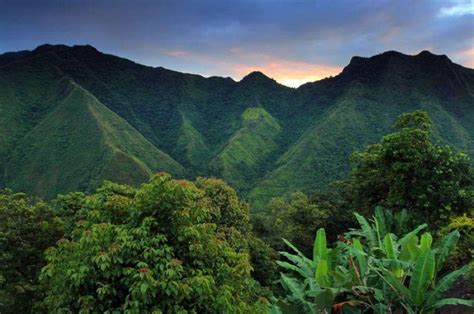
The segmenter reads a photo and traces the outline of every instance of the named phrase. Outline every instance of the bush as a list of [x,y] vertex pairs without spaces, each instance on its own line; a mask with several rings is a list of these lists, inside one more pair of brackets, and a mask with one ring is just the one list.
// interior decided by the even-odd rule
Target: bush
[[38,288],[37,276],[46,262],[44,258],[44,250],[55,243],[63,235],[63,223],[46,203],[38,199],[29,197],[22,193],[15,193],[10,190],[1,190],[0,195],[0,313],[30,313],[34,302],[40,298],[43,292]]
[[[47,264],[43,269],[40,278],[46,292],[46,297],[43,304],[48,311],[93,311],[172,312],[263,312],[267,307],[259,296],[259,285],[251,276],[251,267],[247,242],[244,235],[248,221],[247,213],[235,197],[233,191],[222,183],[200,180],[195,184],[182,180],[172,180],[168,174],[158,174],[148,183],[135,190],[125,186],[113,185],[106,186],[93,195],[86,197],[81,213],[87,213],[85,219],[77,221],[70,237],[61,240],[57,246],[47,251]],[[241,237],[242,243],[234,243],[227,238],[236,234]]]
[[452,218],[449,224],[445,227],[441,229],[440,234],[445,235],[454,230],[458,230],[461,234],[461,239],[457,246],[449,257],[446,264],[446,269],[453,269],[459,267],[468,263],[473,260],[474,246],[474,218],[470,215],[464,214],[466,215],[459,216]]

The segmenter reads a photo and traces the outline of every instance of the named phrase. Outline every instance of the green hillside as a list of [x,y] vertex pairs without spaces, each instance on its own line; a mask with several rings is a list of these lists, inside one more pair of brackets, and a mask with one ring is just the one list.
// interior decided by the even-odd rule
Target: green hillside
[[68,81],[64,99],[59,102],[54,111],[49,114],[20,141],[11,155],[5,169],[5,179],[8,186],[18,190],[25,190],[47,197],[53,197],[58,193],[76,189],[87,190],[94,188],[104,180],[110,180],[126,183],[134,183],[147,180],[155,171],[165,171],[181,175],[183,170],[181,165],[155,147],[125,121],[104,106],[93,96],[77,84]]
[[215,172],[221,175],[223,179],[242,190],[248,189],[255,180],[258,180],[259,175],[263,175],[262,170],[268,157],[279,147],[276,141],[281,129],[279,123],[267,112],[262,108],[254,108],[252,107],[245,110],[241,117],[241,128],[236,131],[211,163],[211,167],[215,168]]
[[200,175],[222,177],[236,188],[255,207],[262,207],[271,197],[298,190],[312,191],[335,179],[344,177],[349,169],[348,157],[351,152],[375,141],[391,130],[391,126],[400,113],[421,109],[429,112],[437,127],[434,133],[437,141],[474,154],[474,70],[454,64],[445,56],[438,56],[425,51],[414,57],[391,51],[370,58],[354,57],[339,75],[293,89],[283,86],[260,72],[253,72],[238,82],[228,78],[210,78],[140,65],[125,59],[101,53],[91,46],[42,45],[34,50],[0,55],[0,174],[0,185],[48,197],[60,192],[92,189],[105,178],[134,185],[145,181],[151,173],[162,170],[191,179]]

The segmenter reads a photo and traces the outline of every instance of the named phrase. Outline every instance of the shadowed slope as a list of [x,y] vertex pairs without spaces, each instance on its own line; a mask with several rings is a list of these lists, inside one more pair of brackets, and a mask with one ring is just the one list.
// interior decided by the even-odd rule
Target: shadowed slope
[[248,188],[261,172],[262,165],[272,152],[274,152],[278,147],[276,140],[281,131],[279,123],[267,112],[262,108],[248,108],[242,115],[242,125],[229,140],[221,151],[211,163],[211,167],[215,168],[217,173],[221,174],[223,178],[232,184],[242,189]]
[[104,106],[93,96],[75,83],[69,83],[67,95],[50,114],[25,136],[16,148],[10,159],[5,172],[6,185],[16,189],[52,198],[56,193],[77,190],[88,190],[100,184],[103,179],[132,184],[146,181],[153,172],[164,171],[181,175],[183,169],[179,164],[166,154],[160,151],[149,142],[126,122]]

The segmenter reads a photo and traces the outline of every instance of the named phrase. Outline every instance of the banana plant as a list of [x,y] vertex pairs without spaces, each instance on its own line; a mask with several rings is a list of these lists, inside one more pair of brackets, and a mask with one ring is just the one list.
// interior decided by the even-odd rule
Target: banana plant
[[[441,294],[447,290],[457,279],[468,271],[467,266],[446,276],[437,283],[436,276],[441,269],[446,258],[455,247],[460,237],[459,232],[455,230],[441,239],[436,247],[432,249],[433,239],[430,233],[418,234],[428,226],[423,224],[399,238],[389,231],[394,230],[390,217],[379,208],[377,208],[371,224],[365,217],[355,213],[356,218],[360,225],[360,229],[351,231],[345,234],[345,242],[349,247],[348,254],[355,257],[354,270],[360,278],[360,286],[372,293],[368,303],[375,312],[384,313],[388,312],[399,304],[409,312],[418,313],[427,313],[448,304],[455,304],[472,305],[471,301],[456,299],[441,299]],[[409,294],[400,294],[408,290]],[[365,294],[358,297],[367,297]]]
[[333,248],[328,248],[325,229],[318,229],[314,242],[312,259],[308,258],[289,242],[284,240],[293,252],[279,252],[286,259],[277,263],[288,272],[281,275],[281,283],[287,294],[283,301],[295,312],[316,313],[338,312],[352,310],[367,310],[377,313],[391,313],[401,309],[409,313],[431,313],[446,305],[459,305],[474,306],[473,301],[451,298],[442,298],[443,293],[447,291],[455,281],[469,271],[469,266],[454,271],[437,280],[437,274],[442,269],[444,261],[456,245],[461,235],[456,229],[435,244],[430,233],[418,234],[428,226],[422,225],[407,233],[397,236],[390,231],[395,230],[389,222],[389,218],[379,209],[371,223],[361,215],[355,214],[361,228],[347,232]]
[[[443,262],[447,256],[455,246],[459,238],[459,233],[456,229],[442,239],[439,246],[432,248],[432,238],[430,234],[426,233],[419,238],[412,233],[403,239],[401,258],[405,259],[405,263],[399,264],[400,268],[395,269],[386,267],[387,263],[378,263],[374,264],[373,269],[390,289],[392,293],[388,293],[383,297],[394,307],[397,303],[409,313],[431,313],[440,308],[446,305],[457,305],[474,306],[474,301],[452,298],[442,298],[442,294],[448,290],[457,279],[466,274],[469,270],[469,265],[445,275],[440,281],[436,280],[436,274],[441,270]],[[393,262],[396,256],[393,254],[388,258]],[[404,275],[399,271],[406,272]]]
[[297,307],[296,311],[302,311],[306,313],[322,313],[331,312],[331,308],[344,305],[353,306],[358,305],[358,301],[351,299],[346,299],[341,302],[335,303],[335,299],[343,294],[351,293],[352,284],[350,271],[337,259],[345,256],[338,246],[332,249],[328,248],[325,229],[318,229],[313,246],[313,255],[312,259],[307,258],[295,247],[291,243],[284,239],[284,241],[291,249],[295,254],[284,252],[279,253],[289,261],[279,261],[278,264],[284,269],[292,274],[281,274],[280,281],[284,289],[288,292],[285,301]]

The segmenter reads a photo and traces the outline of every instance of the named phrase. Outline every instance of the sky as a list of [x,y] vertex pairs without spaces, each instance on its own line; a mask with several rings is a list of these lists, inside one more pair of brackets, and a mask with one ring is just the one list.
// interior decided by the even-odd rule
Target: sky
[[436,54],[446,54],[452,61],[474,69],[474,0],[420,0],[376,1],[354,0],[350,1],[324,0],[303,1],[295,0],[199,0],[166,0],[128,0],[0,0],[0,53],[12,51],[31,50],[44,43],[69,45],[89,44],[101,51],[127,58],[139,63],[151,66],[159,66],[183,72],[200,74],[204,76],[229,76],[237,80],[255,70],[261,71],[281,83],[292,87],[338,74],[353,56],[371,56],[389,50],[394,50],[409,54],[416,54],[423,50],[428,50]]

